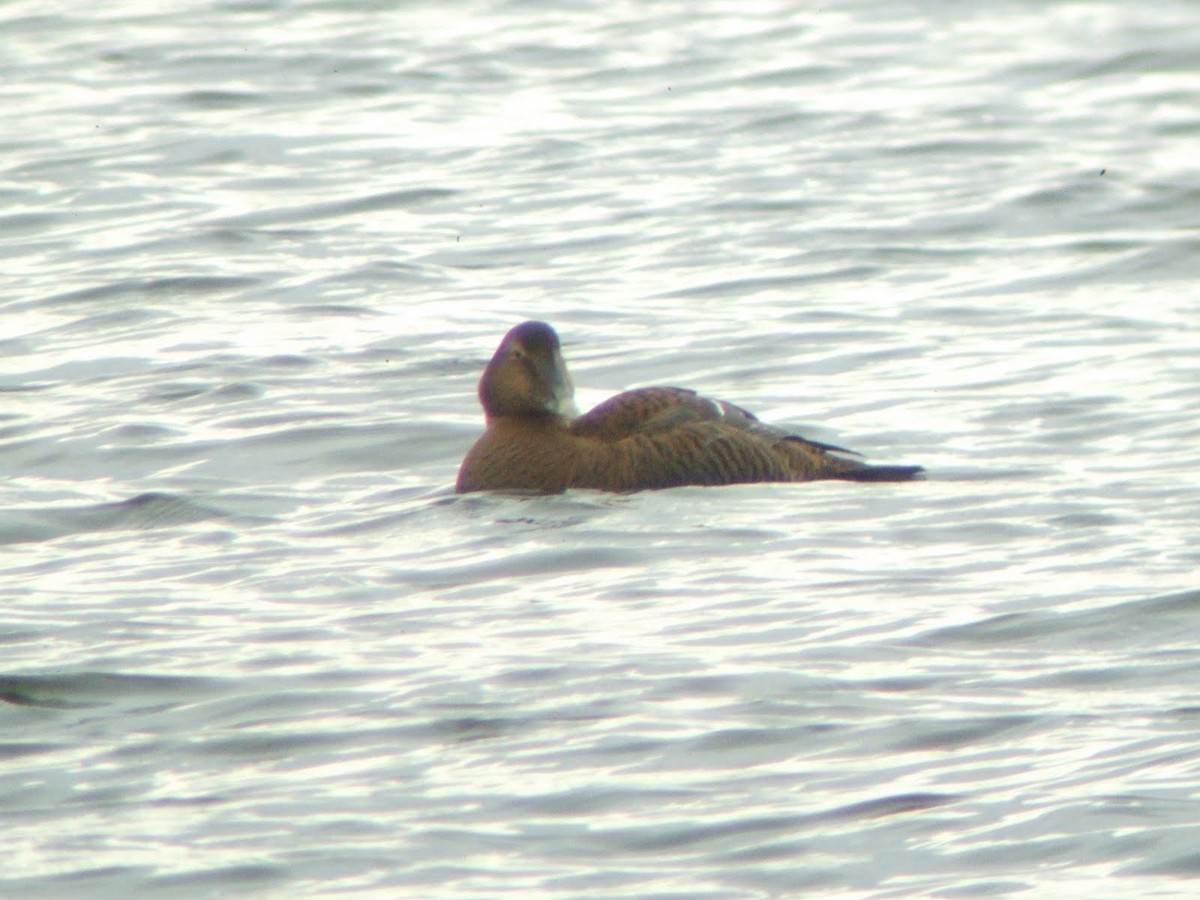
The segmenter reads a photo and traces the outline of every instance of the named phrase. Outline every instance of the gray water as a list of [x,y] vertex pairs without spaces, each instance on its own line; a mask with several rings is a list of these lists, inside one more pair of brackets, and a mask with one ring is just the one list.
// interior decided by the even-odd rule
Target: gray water
[[[1192,2],[527,3],[8,3],[0,6],[0,542],[0,800],[4,896],[758,897],[1193,896],[1200,869],[1200,589],[1197,582],[1200,212],[1200,31]],[[584,405],[632,385],[687,385],[881,462],[925,464],[929,480],[903,485],[805,484],[531,497],[452,494],[456,466],[482,427],[474,383],[503,332],[530,316],[557,326]]]

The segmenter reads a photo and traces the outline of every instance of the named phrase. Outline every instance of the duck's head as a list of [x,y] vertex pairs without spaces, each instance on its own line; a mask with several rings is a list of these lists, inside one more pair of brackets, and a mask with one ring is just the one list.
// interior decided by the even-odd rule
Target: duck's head
[[550,325],[539,321],[527,321],[513,328],[506,334],[486,368],[479,384],[479,398],[488,419],[503,417],[543,418],[548,417],[572,417],[576,414],[573,397],[573,383],[567,371],[561,352],[558,336]]

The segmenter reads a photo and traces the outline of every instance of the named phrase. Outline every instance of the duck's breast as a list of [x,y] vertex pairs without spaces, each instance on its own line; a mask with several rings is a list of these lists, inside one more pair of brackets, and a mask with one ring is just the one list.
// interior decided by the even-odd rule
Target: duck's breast
[[461,493],[484,490],[528,490],[553,493],[560,492],[571,486],[578,466],[577,442],[561,427],[551,427],[501,419],[491,423],[465,457],[459,471],[456,490]]

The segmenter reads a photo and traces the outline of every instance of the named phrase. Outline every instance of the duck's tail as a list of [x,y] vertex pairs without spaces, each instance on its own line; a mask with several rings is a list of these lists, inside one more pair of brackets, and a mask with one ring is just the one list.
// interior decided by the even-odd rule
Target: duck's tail
[[921,477],[924,470],[920,465],[873,465],[845,456],[854,452],[838,447],[789,435],[775,446],[784,453],[793,476],[792,480],[801,481],[824,479],[846,480],[860,482],[898,482],[914,480]]
[[831,474],[827,477],[858,482],[901,482],[923,478],[924,468],[918,465],[907,466],[901,465],[874,465],[859,463],[855,466],[845,468]]

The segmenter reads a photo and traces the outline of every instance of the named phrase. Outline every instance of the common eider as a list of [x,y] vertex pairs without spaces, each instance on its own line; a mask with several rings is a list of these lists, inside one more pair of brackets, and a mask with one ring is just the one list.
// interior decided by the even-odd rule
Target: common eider
[[871,465],[840,455],[851,451],[806,439],[785,429],[761,423],[751,412],[729,403],[700,397],[695,391],[676,387],[654,387],[625,391],[578,417],[573,402],[574,390],[554,328],[542,321],[527,321],[508,331],[483,373],[477,392],[486,416],[486,430],[463,459],[455,489],[460,493],[488,490],[524,490],[555,493],[572,487],[622,492],[693,485],[720,485],[757,482],[799,482],[822,479],[883,482],[912,480],[923,471],[921,466]]

